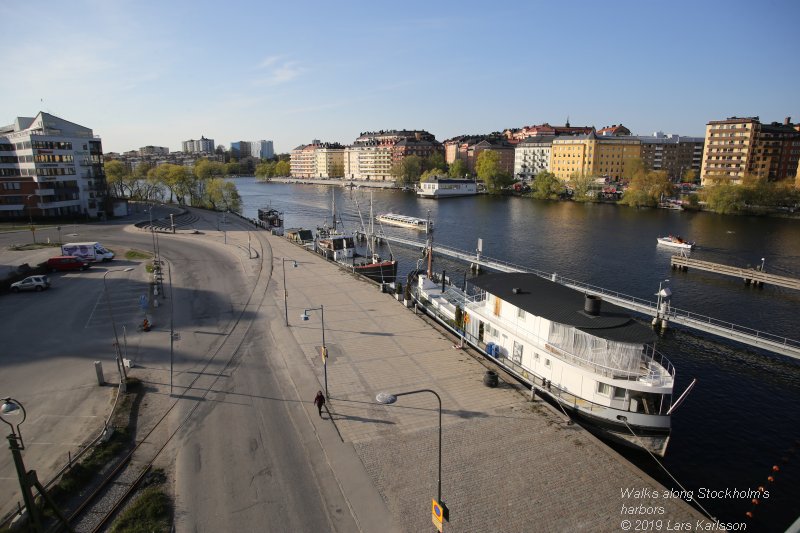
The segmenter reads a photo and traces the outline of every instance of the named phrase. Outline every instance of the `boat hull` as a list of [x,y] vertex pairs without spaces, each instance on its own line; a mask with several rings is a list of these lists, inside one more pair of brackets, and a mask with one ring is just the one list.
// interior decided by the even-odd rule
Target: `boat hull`
[[657,238],[657,244],[678,249],[690,250],[694,248],[694,243],[684,242],[679,242],[673,241],[668,238]]
[[[383,261],[376,263],[371,263],[360,265],[356,264],[352,266],[354,272],[380,283],[386,282],[390,283],[395,281],[397,276],[397,260],[392,260],[390,261]],[[344,265],[349,267],[351,265]]]

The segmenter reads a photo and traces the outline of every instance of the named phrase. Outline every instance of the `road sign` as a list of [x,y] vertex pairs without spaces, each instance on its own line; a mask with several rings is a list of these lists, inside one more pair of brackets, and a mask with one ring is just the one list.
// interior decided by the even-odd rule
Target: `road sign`
[[439,532],[443,532],[443,525],[444,513],[441,505],[436,499],[432,499],[432,522]]
[[140,308],[143,310],[146,310],[148,306],[148,299],[146,295],[141,295],[139,301]]
[[321,356],[322,362],[325,363],[328,356],[328,351],[327,347],[321,346],[323,347],[319,347],[319,351]]

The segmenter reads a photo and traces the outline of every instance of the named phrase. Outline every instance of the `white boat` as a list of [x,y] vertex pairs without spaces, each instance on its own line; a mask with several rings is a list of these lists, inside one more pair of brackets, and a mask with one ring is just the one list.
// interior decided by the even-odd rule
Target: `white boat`
[[439,198],[477,195],[477,182],[469,180],[442,178],[433,178],[420,184],[416,194],[420,197],[429,198]]
[[687,241],[680,237],[676,237],[671,235],[666,237],[657,237],[657,243],[662,245],[676,248],[686,250],[690,250],[694,248],[695,244],[696,243]]
[[652,329],[635,321],[623,309],[535,274],[519,273],[497,273],[474,278],[468,292],[436,283],[423,274],[418,274],[414,295],[418,304],[429,314],[463,337],[467,342],[524,382],[568,411],[589,429],[618,442],[664,456],[670,435],[670,416],[685,395],[673,402],[675,368],[654,347],[657,336]]
[[427,232],[429,229],[433,230],[433,222],[429,220],[415,217],[392,213],[387,213],[376,216],[375,220],[383,224],[419,230]]

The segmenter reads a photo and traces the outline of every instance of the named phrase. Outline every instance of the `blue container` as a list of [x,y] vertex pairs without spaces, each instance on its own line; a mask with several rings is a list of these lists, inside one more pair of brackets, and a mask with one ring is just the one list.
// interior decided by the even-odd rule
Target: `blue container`
[[493,342],[489,342],[486,347],[486,350],[487,354],[494,357],[495,355],[495,351],[497,347]]

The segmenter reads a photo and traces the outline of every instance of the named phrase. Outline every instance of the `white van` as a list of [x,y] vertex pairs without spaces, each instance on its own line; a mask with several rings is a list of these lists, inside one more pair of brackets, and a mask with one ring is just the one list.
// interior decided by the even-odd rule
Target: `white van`
[[111,261],[114,257],[114,253],[106,249],[98,242],[85,242],[83,243],[67,243],[62,245],[62,254],[66,256],[72,256],[79,257],[88,261]]

